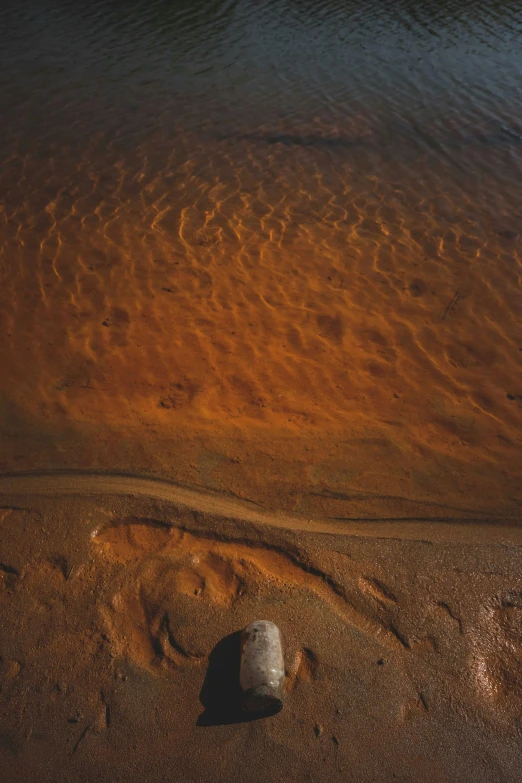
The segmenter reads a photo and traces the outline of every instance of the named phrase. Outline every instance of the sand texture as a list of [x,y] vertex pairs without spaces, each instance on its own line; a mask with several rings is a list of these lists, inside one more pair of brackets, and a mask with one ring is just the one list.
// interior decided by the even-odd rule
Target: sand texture
[[[466,167],[481,172],[481,196],[443,161],[433,170],[401,134],[393,134],[396,156],[383,156],[386,128],[355,112],[338,127],[303,122],[289,139],[280,128],[237,129],[234,137],[196,136],[175,125],[176,144],[161,132],[131,150],[90,140],[75,156],[65,146],[59,157],[50,149],[44,158],[15,149],[3,168],[0,213],[0,329],[2,333],[0,392],[1,470],[96,469],[158,475],[187,485],[231,493],[280,509],[353,517],[519,515],[521,506],[522,344],[520,270],[522,241],[518,229],[519,189],[498,182],[498,167],[473,143],[465,147]],[[424,127],[441,146],[467,132],[487,135],[489,129]]]
[[[34,0],[3,0],[0,4],[0,731],[0,783],[521,783],[522,769],[522,3],[322,0],[153,0],[39,3]],[[238,632],[256,618],[277,622],[285,639],[285,708],[271,719],[245,721],[238,711]]]
[[[0,652],[0,767],[8,783],[90,781],[210,783],[341,780],[373,783],[397,781],[518,781],[522,773],[522,550],[518,527],[413,523],[401,532],[401,523],[336,523],[268,513],[247,504],[137,479],[65,475],[1,479]],[[246,722],[238,711],[238,631],[255,618],[274,620],[282,630],[285,642],[285,708],[278,716]]]

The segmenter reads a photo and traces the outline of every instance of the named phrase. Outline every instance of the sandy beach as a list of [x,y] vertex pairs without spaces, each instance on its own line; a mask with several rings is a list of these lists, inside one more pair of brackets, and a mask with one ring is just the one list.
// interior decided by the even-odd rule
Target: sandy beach
[[[166,483],[79,474],[46,474],[0,480],[2,540],[0,608],[1,619],[0,765],[8,781],[181,781],[369,781],[516,781],[521,773],[522,533],[518,526],[413,522],[350,523],[271,513],[248,503],[190,491]],[[239,630],[256,617],[275,621],[285,636],[285,708],[277,716],[248,722],[238,708]]]
[[[0,487],[0,783],[521,783],[522,768],[522,0],[501,3],[382,0],[143,0],[78,3],[74,0],[3,0],[0,6]],[[273,620],[283,633],[285,656],[284,709],[267,719],[248,719],[239,709],[239,632],[253,620]]]

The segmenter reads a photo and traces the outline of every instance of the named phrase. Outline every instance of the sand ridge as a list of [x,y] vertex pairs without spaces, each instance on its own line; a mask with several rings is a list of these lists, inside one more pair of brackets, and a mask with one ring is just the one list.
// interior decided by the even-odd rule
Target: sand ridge
[[[238,761],[244,751],[266,756],[265,764],[252,772],[251,781],[299,780],[311,770],[313,780],[332,779],[348,766],[361,782],[387,781],[386,769],[418,779],[448,781],[485,780],[494,771],[498,780],[511,782],[522,769],[519,731],[522,701],[518,672],[521,659],[521,547],[507,541],[450,541],[327,532],[273,525],[190,509],[188,505],[144,494],[99,492],[79,494],[87,485],[79,481],[60,496],[54,485],[32,485],[33,494],[2,494],[0,600],[3,634],[0,643],[0,760],[14,783],[34,780],[36,761],[44,783],[78,778],[162,781],[174,764],[185,770],[186,780],[211,782],[245,779]],[[286,707],[274,720],[244,725],[233,707],[237,686],[237,633],[258,615],[277,622],[285,635]],[[219,746],[220,768],[212,764]],[[411,755],[412,741],[420,752]]]
[[24,494],[42,496],[76,495],[80,496],[117,495],[143,496],[169,501],[198,513],[238,520],[243,523],[323,533],[409,538],[413,539],[451,541],[482,541],[515,543],[522,538],[518,517],[495,517],[485,514],[474,518],[470,512],[460,516],[447,516],[370,519],[353,517],[326,519],[304,517],[295,513],[273,512],[256,504],[216,494],[184,487],[161,479],[120,474],[72,470],[0,475],[0,496]]
[[[226,608],[232,608],[235,602],[250,592],[262,593],[268,585],[279,584],[283,589],[311,592],[343,621],[362,632],[376,636],[383,645],[395,650],[407,645],[391,621],[381,621],[370,613],[362,613],[342,586],[334,578],[298,556],[279,547],[256,545],[247,539],[245,543],[194,535],[176,528],[166,529],[144,520],[134,520],[98,532],[94,540],[106,559],[127,564],[138,561],[128,587],[114,599],[111,626],[125,636],[125,628],[129,623],[129,616],[134,615],[137,621],[131,633],[135,641],[125,644],[132,656],[137,645],[139,662],[150,665],[156,660],[158,643],[165,655],[201,659],[201,654],[190,655],[177,639],[165,607],[165,596],[197,597]],[[148,657],[142,658],[147,637],[149,641]],[[158,592],[163,595],[163,602],[157,597]]]

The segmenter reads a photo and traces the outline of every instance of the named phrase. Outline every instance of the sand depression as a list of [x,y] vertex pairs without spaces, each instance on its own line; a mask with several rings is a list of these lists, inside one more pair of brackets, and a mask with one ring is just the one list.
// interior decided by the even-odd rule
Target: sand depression
[[[290,514],[275,514],[250,504],[138,478],[79,474],[1,478],[2,537],[0,609],[2,614],[0,751],[3,765],[17,781],[28,780],[35,771],[44,782],[96,775],[101,780],[161,780],[179,768],[187,781],[227,781],[242,778],[241,747],[263,762],[248,779],[319,780],[345,772],[362,780],[419,779],[435,769],[436,780],[465,780],[471,768],[479,781],[495,771],[499,780],[512,781],[520,768],[520,726],[522,699],[518,677],[522,650],[521,553],[518,528],[479,523],[314,521]],[[280,624],[286,641],[287,707],[275,719],[245,724],[223,706],[232,695],[236,632],[254,617],[263,615]],[[411,754],[412,740],[420,752]]]

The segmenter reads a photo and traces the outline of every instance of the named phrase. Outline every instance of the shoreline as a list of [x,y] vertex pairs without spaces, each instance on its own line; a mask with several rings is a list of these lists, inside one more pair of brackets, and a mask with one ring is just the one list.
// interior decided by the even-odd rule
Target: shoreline
[[488,514],[478,517],[389,517],[385,518],[359,517],[312,518],[294,513],[264,510],[252,501],[240,500],[208,491],[200,491],[159,478],[120,473],[109,473],[89,470],[81,471],[54,470],[48,471],[0,474],[0,497],[27,495],[50,496],[72,495],[87,498],[93,496],[122,496],[151,498],[181,506],[196,512],[227,518],[244,523],[312,533],[375,538],[398,538],[415,541],[472,543],[522,545],[522,517],[505,517],[493,518]]

